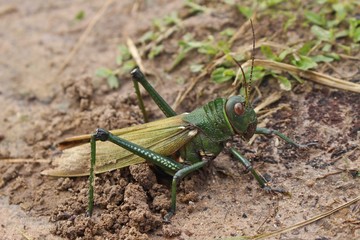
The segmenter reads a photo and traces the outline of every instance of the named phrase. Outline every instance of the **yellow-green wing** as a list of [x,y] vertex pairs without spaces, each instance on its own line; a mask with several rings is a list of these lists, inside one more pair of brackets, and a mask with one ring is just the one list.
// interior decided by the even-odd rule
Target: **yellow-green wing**
[[[182,120],[183,115],[179,115],[174,117],[164,119],[144,124],[117,130],[111,131],[115,135],[165,156],[169,156],[175,152],[189,141],[195,134],[195,130],[191,130],[187,123]],[[65,149],[60,157],[54,160],[54,162],[57,168],[43,171],[42,173],[46,175],[59,176],[82,176],[89,175],[90,159],[90,144],[86,143],[71,148]],[[104,142],[98,141],[96,147],[96,161],[95,172],[100,173],[144,162],[144,159],[110,142]],[[83,135],[82,142],[89,135]]]

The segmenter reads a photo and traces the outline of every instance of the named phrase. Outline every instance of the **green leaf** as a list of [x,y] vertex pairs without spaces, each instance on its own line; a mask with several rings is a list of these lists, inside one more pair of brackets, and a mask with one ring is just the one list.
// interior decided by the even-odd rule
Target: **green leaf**
[[266,75],[269,73],[262,67],[260,66],[254,66],[253,70],[252,79],[250,79],[250,75],[251,73],[250,71],[246,71],[245,74],[247,81],[255,81],[261,79]]
[[352,40],[356,43],[360,42],[360,27],[356,28],[356,29],[352,38],[354,39]]
[[336,39],[339,38],[345,37],[348,36],[349,33],[348,30],[342,30],[337,32],[336,32],[334,36]]
[[215,55],[220,51],[217,48],[210,44],[205,44],[203,45],[198,48],[198,52],[201,53],[208,55]]
[[244,16],[249,19],[252,17],[253,13],[251,8],[245,6],[239,5],[238,4],[238,9],[240,13]]
[[119,83],[118,78],[114,75],[110,75],[107,79],[108,84],[111,89],[117,89],[119,87]]
[[152,47],[151,51],[149,52],[148,57],[149,59],[153,59],[162,52],[164,48],[163,45],[158,45],[160,46],[156,46]]
[[335,60],[340,60],[340,56],[336,53],[332,52],[328,53],[326,53],[325,56],[327,56]]
[[322,51],[326,52],[330,52],[332,48],[332,45],[328,43],[324,44],[324,45],[322,49]]
[[222,83],[231,80],[235,75],[236,74],[234,70],[230,69],[227,69],[223,67],[218,67],[220,68],[216,68],[211,74],[211,78],[214,82],[218,83]]
[[236,74],[234,70],[232,69],[225,69],[223,73],[224,76],[234,77]]
[[359,20],[355,18],[350,18],[349,21],[349,37],[353,39],[354,43],[360,42],[360,18]]
[[349,24],[349,37],[353,37],[354,32],[355,34],[356,29],[360,24],[360,18],[359,20],[355,18],[349,18],[348,22]]
[[152,41],[156,39],[156,34],[152,31],[148,31],[144,33],[139,39],[139,41],[143,43],[143,44],[149,41]]
[[332,42],[334,39],[333,33],[330,31],[315,25],[314,24],[311,28],[311,31],[319,40],[328,41]]
[[171,65],[168,70],[169,71],[171,71],[173,69],[185,59],[187,52],[188,51],[180,51],[173,61]]
[[227,41],[222,41],[220,40],[217,44],[217,51],[221,51],[225,54],[229,54],[231,51],[229,44],[229,42]]
[[349,24],[349,29],[348,34],[349,32],[349,37],[353,39],[354,43],[356,43],[360,41],[360,18],[359,20],[354,18],[351,18],[348,20]]
[[337,23],[339,23],[346,18],[347,14],[347,9],[346,11],[345,4],[342,2],[338,2],[340,3],[336,3],[332,5],[332,7],[336,13],[336,19]]
[[265,2],[267,6],[268,7],[272,7],[279,4],[283,2],[285,0],[266,0]]
[[318,63],[319,62],[331,62],[335,59],[328,56],[322,55],[317,55],[315,56],[310,57],[314,60],[314,61]]
[[121,68],[122,73],[124,73],[128,74],[131,70],[135,68],[136,64],[134,60],[126,60],[128,61],[124,62]]
[[98,68],[95,73],[96,75],[96,76],[104,78],[110,77],[108,76],[113,75],[113,71],[110,69],[103,67],[99,68]]
[[204,65],[202,64],[194,64],[190,65],[190,71],[194,73],[200,72],[203,68]]
[[309,22],[310,20],[310,22],[320,26],[325,26],[326,24],[326,17],[325,19],[324,15],[317,13],[309,11],[305,11],[304,15]]
[[261,45],[261,52],[264,54],[266,58],[276,61],[278,58],[273,52],[269,46],[267,46],[263,45],[262,47]]
[[342,44],[338,44],[338,48],[339,47],[344,50],[347,54],[350,54],[351,52],[351,46]]
[[312,58],[306,56],[302,56],[302,55],[297,58],[295,58],[291,61],[293,65],[297,66],[298,67],[303,70],[307,70],[313,68],[314,68],[318,65],[317,64]]
[[118,47],[118,54],[116,58],[116,61],[117,65],[122,65],[124,61],[129,60],[131,58],[131,54],[129,50],[126,45],[122,44],[121,43]]
[[235,31],[233,28],[227,28],[220,33],[222,36],[231,37],[234,35]]
[[297,81],[302,84],[304,81],[305,80],[303,80],[296,74],[289,73],[291,76],[292,77]]
[[235,53],[234,56],[233,54],[231,58],[231,55],[230,54],[226,54],[226,58],[229,62],[233,62],[232,58],[233,57],[233,59],[234,57],[236,61],[240,62],[245,60],[246,59],[244,53]]
[[274,74],[273,74],[276,79],[278,80],[279,84],[279,85],[282,90],[289,91],[293,88],[292,87],[291,83],[289,79],[283,76],[278,75]]
[[82,10],[80,11],[76,14],[75,19],[79,21],[84,19],[85,17],[85,12]]
[[191,1],[190,0],[186,0],[185,2],[185,6],[189,7],[192,11],[193,13],[202,12],[207,12],[211,11],[207,8]]
[[298,54],[303,55],[307,55],[314,45],[314,43],[310,41],[305,43],[304,43],[302,47],[298,50]]
[[290,16],[289,17],[283,26],[284,30],[284,31],[288,30],[288,28],[292,27],[296,21],[297,20],[297,16],[295,14]]
[[167,70],[167,71],[171,71],[180,63],[184,60],[188,52],[189,52],[195,48],[191,43],[193,42],[189,41],[192,39],[192,35],[191,34],[187,34],[183,36],[183,40],[181,40],[179,41],[179,45],[180,47],[179,52],[173,61],[171,65]]
[[176,12],[172,12],[171,14],[164,17],[164,21],[166,25],[180,25],[181,19],[179,18],[177,13]]
[[293,50],[291,49],[286,49],[280,53],[278,57],[278,61],[280,61],[280,62],[284,60],[289,54],[293,52]]
[[122,65],[123,61],[123,57],[121,55],[117,55],[115,60],[117,65]]
[[155,29],[156,29],[160,32],[161,32],[165,31],[165,25],[162,19],[156,18],[154,19],[153,19],[152,23]]

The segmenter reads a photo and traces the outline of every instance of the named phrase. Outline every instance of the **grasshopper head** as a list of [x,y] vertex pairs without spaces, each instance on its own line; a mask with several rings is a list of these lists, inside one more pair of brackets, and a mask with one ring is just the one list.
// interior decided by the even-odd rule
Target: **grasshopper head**
[[246,100],[241,96],[232,96],[226,101],[225,111],[231,125],[235,132],[240,135],[246,140],[248,140],[254,135],[257,125],[257,121],[256,114],[254,110],[250,105],[246,106]]

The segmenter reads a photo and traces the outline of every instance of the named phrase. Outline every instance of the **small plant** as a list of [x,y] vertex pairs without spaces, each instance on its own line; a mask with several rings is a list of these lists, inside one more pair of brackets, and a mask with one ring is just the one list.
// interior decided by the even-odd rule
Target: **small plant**
[[118,54],[116,58],[116,63],[118,67],[114,70],[108,68],[102,67],[96,70],[96,76],[106,79],[109,87],[112,89],[117,89],[119,86],[119,81],[118,76],[123,75],[129,72],[134,68],[136,64],[135,63],[132,59],[131,55],[128,49],[124,44],[118,46]]

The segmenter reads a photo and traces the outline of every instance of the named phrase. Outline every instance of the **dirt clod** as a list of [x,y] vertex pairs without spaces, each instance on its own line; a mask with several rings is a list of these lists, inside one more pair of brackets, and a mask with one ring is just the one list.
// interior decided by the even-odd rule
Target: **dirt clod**
[[181,234],[181,230],[174,227],[175,226],[169,225],[163,225],[162,230],[164,237],[169,238],[176,237],[180,235]]
[[157,183],[156,177],[153,171],[151,170],[149,165],[147,164],[141,164],[137,165],[129,166],[130,172],[135,180],[146,190],[147,190],[151,189],[154,184]]

